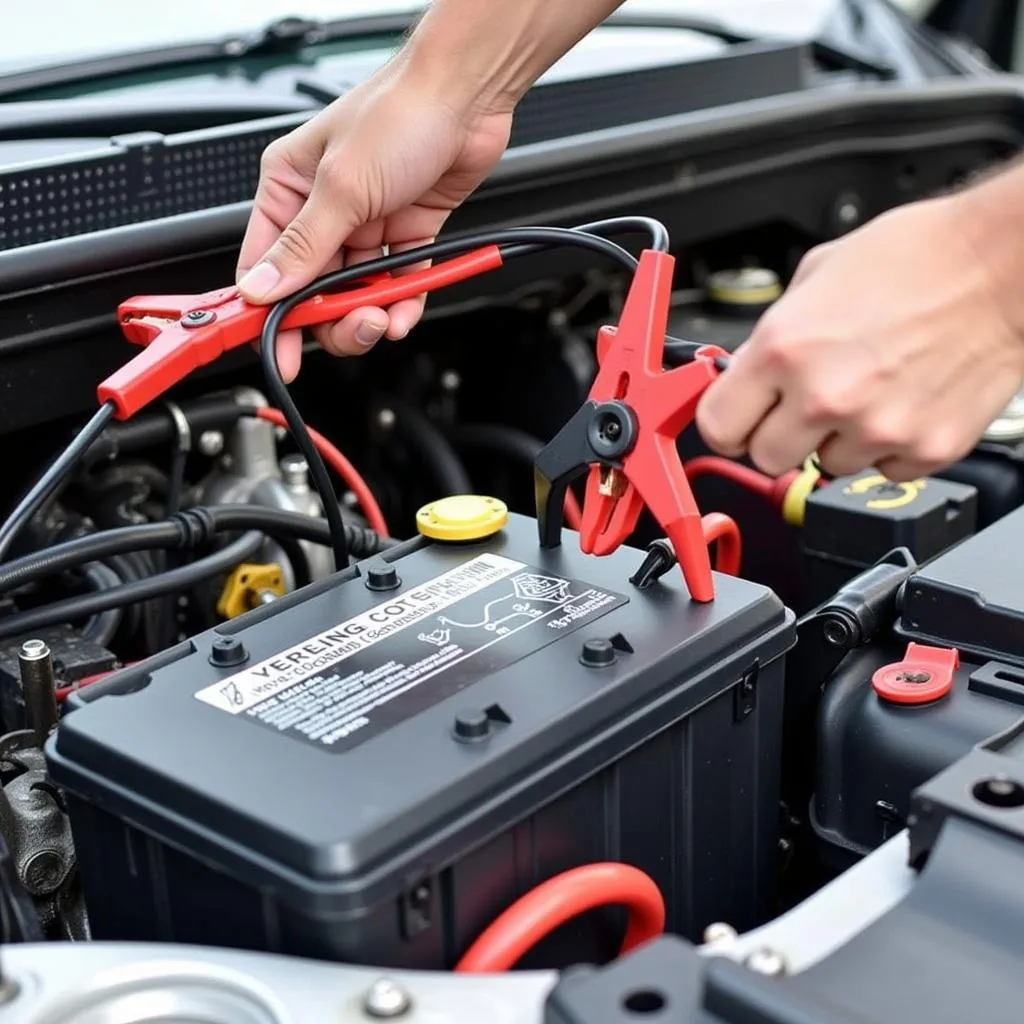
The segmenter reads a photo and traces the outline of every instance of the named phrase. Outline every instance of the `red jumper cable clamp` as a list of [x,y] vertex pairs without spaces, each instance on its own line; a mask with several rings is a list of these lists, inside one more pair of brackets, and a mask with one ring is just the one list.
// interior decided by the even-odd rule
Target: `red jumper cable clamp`
[[[250,304],[239,295],[237,288],[231,287],[197,295],[139,296],[121,303],[117,312],[126,339],[145,349],[100,385],[97,393],[100,404],[112,403],[118,420],[128,419],[200,367],[212,362],[224,353],[258,339],[271,307]],[[418,271],[398,275],[382,274],[366,278],[350,289],[318,295],[296,306],[282,321],[281,331],[335,321],[363,306],[385,306],[436,290],[503,266],[501,250],[494,244]]]
[[646,249],[641,257],[617,327],[603,327],[597,339],[598,372],[585,403],[535,460],[535,493],[541,546],[557,547],[561,540],[563,499],[572,480],[589,471],[579,538],[582,551],[605,556],[620,547],[632,533],[646,505],[670,541],[693,601],[713,601],[714,585],[708,546],[698,509],[676,447],[679,434],[693,421],[700,397],[728,363],[728,353],[714,346],[695,346],[692,361],[665,372],[662,366],[675,260],[667,253]]

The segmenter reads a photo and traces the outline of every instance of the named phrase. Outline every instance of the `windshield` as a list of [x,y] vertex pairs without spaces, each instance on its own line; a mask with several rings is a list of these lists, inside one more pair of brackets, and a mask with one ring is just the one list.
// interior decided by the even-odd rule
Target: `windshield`
[[[143,9],[128,0],[45,0],[39,3],[7,3],[0,35],[0,70],[4,71],[79,58],[158,47],[256,32],[277,19],[295,17],[325,20],[421,9],[424,5],[411,0],[180,0]],[[815,33],[837,0],[629,0],[623,9],[647,12],[669,12],[717,20],[740,32],[759,35],[806,37]]]

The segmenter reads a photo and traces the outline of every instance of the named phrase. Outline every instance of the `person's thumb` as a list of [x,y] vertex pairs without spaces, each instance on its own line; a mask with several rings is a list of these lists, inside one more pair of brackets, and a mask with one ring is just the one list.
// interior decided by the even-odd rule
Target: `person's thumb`
[[261,259],[239,279],[238,288],[243,297],[252,303],[273,303],[294,292],[319,276],[342,248],[346,240],[360,223],[354,203],[326,181],[319,173],[306,202]]

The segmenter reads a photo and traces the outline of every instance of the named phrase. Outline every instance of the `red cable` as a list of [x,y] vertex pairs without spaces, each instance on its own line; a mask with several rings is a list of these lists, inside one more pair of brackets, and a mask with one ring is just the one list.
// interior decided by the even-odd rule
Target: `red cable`
[[622,954],[662,934],[665,923],[665,904],[658,887],[645,873],[625,864],[608,862],[588,865],[565,872],[541,884],[509,907],[480,935],[456,966],[456,972],[471,973],[500,972],[509,970],[530,950],[559,927],[585,911],[608,905],[625,905],[629,912],[626,934],[621,947]]
[[699,456],[688,460],[684,465],[685,474],[690,480],[705,476],[715,476],[729,480],[771,501],[775,499],[777,484],[776,479],[725,458],[714,456]]
[[739,576],[742,553],[742,537],[737,523],[730,517],[721,513],[710,513],[702,517],[702,524],[705,540],[708,545],[717,542],[715,570],[726,575]]
[[100,682],[105,679],[116,671],[127,668],[136,663],[134,662],[125,662],[120,669],[110,670],[82,678],[77,683],[61,687],[55,688],[55,696],[58,703],[63,703],[70,694],[78,690]]
[[[325,461],[337,474],[356,497],[370,528],[383,537],[389,537],[388,528],[382,511],[367,483],[352,464],[330,441],[317,431],[307,426],[307,431],[312,442]],[[256,416],[279,427],[288,428],[287,420],[282,412],[276,409],[260,407],[255,412]]]

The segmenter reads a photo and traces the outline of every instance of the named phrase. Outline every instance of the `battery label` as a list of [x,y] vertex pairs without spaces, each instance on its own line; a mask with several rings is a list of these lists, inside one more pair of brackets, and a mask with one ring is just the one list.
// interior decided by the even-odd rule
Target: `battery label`
[[578,581],[549,574],[525,563],[494,554],[483,554],[297,645],[195,693],[198,700],[233,715],[243,715],[263,725],[333,751],[344,751],[429,707],[466,686],[521,659],[627,602],[624,596]]

